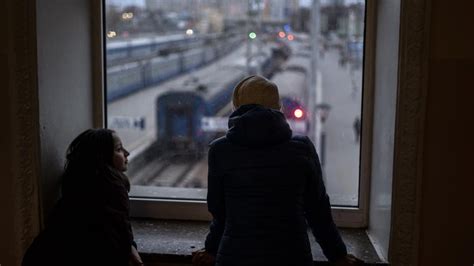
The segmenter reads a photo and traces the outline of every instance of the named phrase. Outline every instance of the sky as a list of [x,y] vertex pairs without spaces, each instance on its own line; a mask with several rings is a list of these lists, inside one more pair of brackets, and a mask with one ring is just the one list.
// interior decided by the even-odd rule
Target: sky
[[134,5],[140,6],[144,6],[145,0],[106,0],[106,5],[108,4],[112,4],[123,7],[125,6]]
[[[309,7],[311,5],[312,1],[313,0],[300,0],[300,6],[307,7]],[[362,0],[344,0],[345,2],[345,4],[351,4],[355,3],[362,2]],[[320,0],[320,3],[323,4],[327,4],[332,3],[330,2],[334,0]]]
[[[106,4],[114,4],[122,7],[125,6],[132,5],[144,6],[145,4],[145,0],[106,0]],[[312,4],[312,0],[300,0],[300,6],[308,7]],[[346,4],[361,2],[361,0],[345,0]],[[320,0],[321,4],[324,4],[329,3],[334,0]],[[155,1],[160,1],[158,0],[157,0]]]

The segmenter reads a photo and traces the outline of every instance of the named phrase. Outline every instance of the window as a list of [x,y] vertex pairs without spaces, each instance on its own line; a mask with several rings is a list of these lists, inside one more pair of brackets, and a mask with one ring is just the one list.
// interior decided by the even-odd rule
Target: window
[[[279,87],[284,113],[294,133],[308,135],[316,145],[322,163],[326,186],[333,205],[336,223],[346,226],[365,226],[368,176],[366,151],[371,139],[366,134],[371,105],[370,94],[363,82],[364,71],[370,68],[369,54],[364,56],[364,47],[370,45],[371,33],[365,22],[370,23],[371,13],[366,11],[366,2],[361,0],[331,1],[309,1],[167,0],[104,0],[105,92],[106,126],[116,130],[131,153],[128,174],[132,184],[132,213],[142,216],[207,219],[205,201],[207,182],[207,142],[225,134],[228,116],[232,110],[231,97],[233,86],[248,74],[260,74],[274,81]],[[153,211],[158,207],[165,211]]]

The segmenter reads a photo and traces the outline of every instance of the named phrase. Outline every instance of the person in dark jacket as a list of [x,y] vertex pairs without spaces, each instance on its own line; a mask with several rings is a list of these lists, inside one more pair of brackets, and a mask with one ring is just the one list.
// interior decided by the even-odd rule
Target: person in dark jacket
[[294,136],[282,112],[277,87],[274,83],[260,76],[249,76],[241,81],[234,89],[233,99],[234,111],[230,116],[226,135],[212,142],[208,154],[209,169],[207,202],[209,211],[213,217],[205,243],[205,249],[195,253],[193,259],[194,265],[240,266],[261,265],[284,266],[311,266],[313,262],[307,231],[307,224],[312,230],[313,234],[329,261],[334,262],[338,265],[354,265],[360,261],[348,254],[345,246],[332,219],[330,202],[323,183],[320,163],[315,149],[308,137]]
[[114,131],[107,129],[89,129],[80,134],[68,147],[65,168],[61,181],[61,197],[55,206],[47,221],[45,228],[34,240],[23,257],[22,265],[26,266],[35,265],[51,265],[55,266],[78,265],[139,265],[143,264],[137,251],[133,238],[129,215],[129,203],[128,192],[131,186],[128,179],[123,172],[127,170],[128,157],[129,153],[122,145],[121,141]]

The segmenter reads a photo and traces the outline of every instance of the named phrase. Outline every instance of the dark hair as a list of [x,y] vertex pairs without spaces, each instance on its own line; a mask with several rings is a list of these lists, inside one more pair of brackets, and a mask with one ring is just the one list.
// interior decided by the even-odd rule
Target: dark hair
[[67,150],[64,171],[62,178],[62,197],[84,195],[89,191],[94,189],[94,186],[108,178],[115,178],[123,181],[126,188],[130,190],[130,184],[127,177],[121,172],[114,168],[112,162],[114,150],[114,131],[109,129],[100,128],[98,129],[89,129],[83,132],[72,141]]

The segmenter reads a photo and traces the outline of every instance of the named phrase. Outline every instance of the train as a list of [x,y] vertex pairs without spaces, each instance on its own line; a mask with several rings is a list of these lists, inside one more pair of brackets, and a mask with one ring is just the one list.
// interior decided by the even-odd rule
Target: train
[[[199,156],[203,155],[208,142],[224,132],[227,127],[226,116],[231,112],[231,95],[236,84],[247,75],[259,73],[269,78],[280,68],[281,52],[273,49],[253,57],[249,65],[249,70],[243,56],[225,67],[221,67],[218,71],[208,76],[191,78],[175,88],[169,88],[166,93],[158,96],[156,100],[157,138],[157,147],[164,149],[182,150],[188,152],[194,152]],[[214,130],[205,130],[203,122],[207,117],[216,121],[225,121]]]
[[272,80],[278,87],[282,106],[282,110],[294,134],[303,135],[308,135],[310,128],[310,116],[308,113],[308,105],[310,81],[311,57],[303,52],[295,53],[286,61],[281,70],[273,76]]
[[244,77],[245,72],[235,69],[230,69],[226,76],[217,76],[213,77],[219,82],[211,82],[199,81],[184,85],[179,90],[171,91],[159,96],[156,101],[157,137],[158,147],[167,150],[171,149],[180,150],[202,151],[206,145],[212,133],[202,129],[202,121],[204,117],[211,117],[217,114],[218,110],[222,109],[229,103],[231,94],[234,84]]
[[210,63],[222,57],[238,47],[242,42],[242,37],[237,36],[233,36],[207,45],[169,54],[165,56],[157,56],[146,59],[121,64],[107,68],[107,76],[106,80],[107,84],[107,101],[110,102],[121,98],[146,88],[160,83],[174,77],[194,70],[202,66]]
[[207,45],[212,42],[216,42],[231,36],[235,36],[235,33],[231,32],[225,33],[195,34],[192,35],[182,34],[174,34],[163,36],[157,36],[141,37],[118,40],[109,40],[106,45],[107,63],[109,65],[114,65],[123,63],[124,61],[137,60],[145,57],[154,56],[165,56],[174,53],[201,47]]

